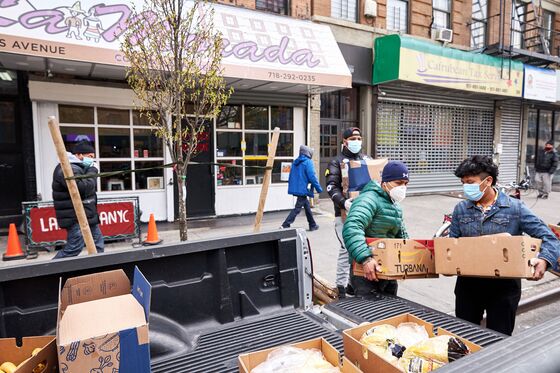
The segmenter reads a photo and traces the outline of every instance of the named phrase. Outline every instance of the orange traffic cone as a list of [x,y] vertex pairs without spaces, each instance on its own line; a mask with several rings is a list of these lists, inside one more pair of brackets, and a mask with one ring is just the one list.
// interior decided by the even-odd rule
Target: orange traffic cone
[[156,245],[162,242],[163,241],[159,238],[156,224],[154,216],[153,212],[150,216],[148,227],[148,232],[146,240],[142,242],[145,245]]
[[8,244],[7,246],[6,253],[3,254],[3,260],[5,261],[26,258],[27,255],[22,251],[21,246],[17,232],[15,224],[11,223],[9,226]]

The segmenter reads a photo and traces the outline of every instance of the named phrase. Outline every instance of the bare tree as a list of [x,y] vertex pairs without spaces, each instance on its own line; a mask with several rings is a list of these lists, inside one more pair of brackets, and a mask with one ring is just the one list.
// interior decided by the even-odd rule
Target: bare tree
[[221,65],[223,40],[220,32],[214,29],[214,11],[211,3],[205,0],[186,1],[182,0],[145,0],[142,10],[133,9],[125,31],[121,49],[129,65],[127,69],[127,79],[130,86],[140,101],[136,105],[151,127],[153,132],[164,141],[171,155],[178,184],[179,206],[180,241],[187,240],[187,222],[186,193],[187,172],[187,167],[196,153],[200,135],[206,130],[205,121],[217,116],[233,91],[226,86]]

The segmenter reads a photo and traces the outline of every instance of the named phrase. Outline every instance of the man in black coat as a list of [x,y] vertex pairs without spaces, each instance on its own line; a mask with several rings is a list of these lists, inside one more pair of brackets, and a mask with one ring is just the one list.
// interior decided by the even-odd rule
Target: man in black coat
[[536,173],[535,180],[539,191],[538,198],[547,199],[552,187],[552,180],[555,172],[558,166],[558,155],[553,146],[553,141],[548,141],[546,144],[544,149],[540,150],[537,156],[535,167]]
[[[57,253],[54,259],[75,256],[79,255],[85,245],[84,241],[63,172],[60,164],[54,169],[52,188],[53,192],[54,206],[59,227],[67,230],[67,243],[65,247]],[[79,191],[98,254],[104,252],[104,240],[99,225],[99,218],[97,210],[96,178],[75,179]],[[68,152],[69,159],[73,172],[75,176],[95,174],[99,173],[94,162],[95,150],[87,141],[83,141],[76,144],[74,148],[74,154]]]
[[344,298],[347,291],[351,292],[353,290],[348,286],[349,280],[350,264],[347,251],[343,243],[342,232],[343,222],[341,216],[341,210],[349,211],[352,201],[351,199],[347,199],[342,190],[342,180],[341,163],[346,163],[352,160],[372,159],[361,153],[362,145],[361,130],[355,126],[344,130],[343,135],[343,141],[341,153],[335,158],[331,160],[325,173],[326,179],[326,189],[334,204],[335,218],[335,232],[340,244],[337,262],[336,283],[340,298]]

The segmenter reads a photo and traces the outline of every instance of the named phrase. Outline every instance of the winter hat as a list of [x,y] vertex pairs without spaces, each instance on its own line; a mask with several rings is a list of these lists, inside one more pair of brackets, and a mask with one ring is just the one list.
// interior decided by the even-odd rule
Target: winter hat
[[397,161],[389,161],[382,171],[382,182],[390,182],[396,180],[409,180],[409,172],[407,166],[403,162]]
[[74,146],[74,150],[73,153],[76,154],[84,154],[95,153],[95,149],[94,148],[89,142],[85,141],[80,141]]
[[312,157],[314,153],[314,149],[305,145],[301,145],[300,148],[300,155],[304,155],[310,158],[312,158]]
[[[361,132],[359,128],[355,127],[351,127],[344,130],[342,135],[345,140],[352,136],[357,135],[362,136],[361,135]],[[357,131],[357,134],[356,133]]]
[[548,145],[550,145],[554,147],[554,142],[552,140],[548,140],[550,141],[547,141],[545,146]]

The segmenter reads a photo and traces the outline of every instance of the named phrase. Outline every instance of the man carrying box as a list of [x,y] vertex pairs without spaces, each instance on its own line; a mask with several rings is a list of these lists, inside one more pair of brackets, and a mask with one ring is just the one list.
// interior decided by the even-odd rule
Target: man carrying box
[[342,237],[342,232],[343,222],[341,216],[341,210],[349,211],[353,201],[343,193],[341,163],[347,163],[354,160],[366,160],[371,158],[361,153],[362,145],[362,139],[360,129],[355,127],[344,129],[343,136],[343,144],[341,153],[330,162],[325,174],[326,180],[326,189],[334,204],[335,218],[335,232],[340,244],[338,254],[336,276],[336,283],[340,299],[345,297],[349,280],[350,264],[348,258],[348,253],[344,245]]
[[352,260],[362,264],[365,273],[365,277],[351,275],[351,281],[356,296],[363,296],[373,293],[384,293],[396,295],[398,286],[396,280],[378,280],[376,273],[380,270],[373,256],[371,247],[366,244],[366,237],[375,238],[408,238],[404,225],[400,203],[406,197],[406,187],[409,181],[409,173],[405,164],[398,161],[391,161],[383,168],[381,185],[373,180],[366,185],[353,203],[343,227],[343,233],[344,243]]
[[[466,200],[459,203],[454,210],[450,230],[450,238],[474,237],[504,233],[518,236],[524,233],[542,240],[541,248],[535,267],[533,280],[540,280],[548,267],[553,266],[560,253],[560,243],[548,227],[519,200],[511,198],[495,188],[499,169],[490,156],[473,156],[463,161],[456,169],[455,175],[461,179]],[[455,287],[456,303],[456,316],[476,324],[481,323],[485,310],[487,314],[487,327],[510,336],[514,328],[516,312],[521,294],[521,279],[499,279],[464,277],[459,276]]]

